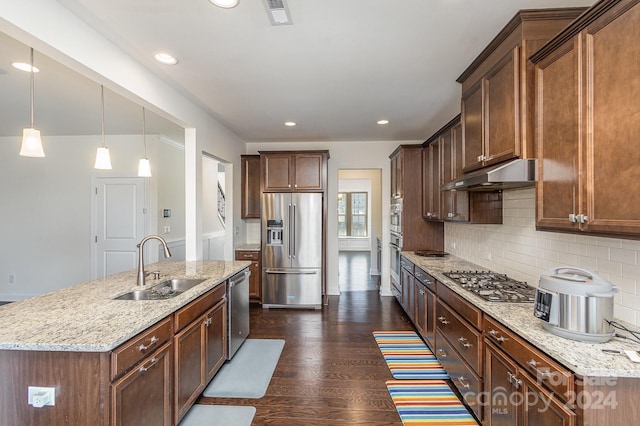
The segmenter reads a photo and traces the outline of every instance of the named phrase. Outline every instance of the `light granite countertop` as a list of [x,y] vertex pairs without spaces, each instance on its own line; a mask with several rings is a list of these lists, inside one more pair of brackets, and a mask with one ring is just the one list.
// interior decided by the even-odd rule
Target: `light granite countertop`
[[[540,321],[533,316],[533,304],[489,302],[466,290],[442,274],[454,270],[487,270],[482,267],[451,255],[443,258],[417,256],[412,252],[402,252],[403,255],[416,265],[420,267],[458,294],[534,346],[572,371],[579,376],[588,377],[640,377],[640,363],[634,363],[624,353],[618,354],[605,353],[601,349],[640,351],[640,343],[634,343],[628,340],[615,337],[604,343],[584,343],[557,336],[543,329]],[[538,283],[527,283],[535,287]],[[627,325],[633,329],[638,327]]]
[[207,278],[204,282],[171,299],[141,301],[113,299],[136,288],[136,269],[93,281],[69,287],[21,301],[0,306],[0,350],[74,351],[79,352],[107,352],[156,323],[250,265],[249,261],[206,261],[178,262],[167,261],[144,266],[146,271],[161,271],[160,280],[147,279],[147,287],[170,278],[194,277]]
[[252,244],[253,243],[248,243],[246,244],[242,244],[235,247],[235,250],[250,251],[260,251],[262,246],[258,243]]

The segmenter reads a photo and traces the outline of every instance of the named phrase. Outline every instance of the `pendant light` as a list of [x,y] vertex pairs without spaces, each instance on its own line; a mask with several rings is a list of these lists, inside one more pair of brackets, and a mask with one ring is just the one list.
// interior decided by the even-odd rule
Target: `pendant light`
[[45,157],[41,140],[40,131],[34,128],[34,74],[35,74],[33,65],[34,61],[34,50],[32,47],[30,50],[30,109],[31,127],[23,129],[23,138],[19,155],[30,157]]
[[97,152],[96,157],[94,168],[97,169],[108,170],[112,169],[109,151],[105,144],[104,119],[104,89],[102,84],[101,87],[101,125],[102,145],[97,148]]
[[145,109],[143,106],[142,110],[143,120],[143,131],[144,153],[144,158],[140,159],[139,163],[138,172],[138,177],[151,177],[150,163],[147,157],[146,136],[146,126],[145,113]]

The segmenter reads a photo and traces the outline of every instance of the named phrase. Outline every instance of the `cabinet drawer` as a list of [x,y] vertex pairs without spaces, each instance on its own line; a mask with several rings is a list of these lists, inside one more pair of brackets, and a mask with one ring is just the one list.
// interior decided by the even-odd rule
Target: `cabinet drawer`
[[409,273],[414,274],[414,265],[411,261],[406,258],[402,256],[401,255],[400,264],[401,262],[401,267],[407,270]]
[[175,315],[175,329],[176,333],[194,320],[213,306],[226,295],[226,282],[223,282],[210,291],[176,312]]
[[481,331],[482,321],[482,311],[472,305],[445,285],[442,284],[437,286],[437,296],[446,302],[456,313],[467,321],[477,329]]
[[112,352],[111,373],[111,379],[115,378],[129,369],[138,362],[171,338],[173,334],[172,329],[172,318],[168,317],[141,333],[131,339],[117,348]]
[[430,275],[415,265],[414,274],[416,279],[417,279],[430,290],[434,293],[436,292],[436,280]]
[[478,399],[481,398],[482,384],[482,380],[465,364],[443,336],[439,329],[436,332],[436,354],[438,359],[446,371],[464,399],[465,403],[472,409],[477,417],[481,419],[481,406]]
[[450,345],[455,348],[460,355],[472,368],[478,374],[482,374],[483,364],[482,335],[467,323],[444,304],[438,300],[436,306],[436,321],[437,327],[448,340]]
[[555,393],[566,402],[569,395],[574,395],[574,376],[570,371],[542,353],[493,319],[489,317],[485,317],[484,330],[487,339],[499,347],[535,378],[540,383]]
[[256,260],[256,261],[260,259],[260,251],[236,251],[236,260]]

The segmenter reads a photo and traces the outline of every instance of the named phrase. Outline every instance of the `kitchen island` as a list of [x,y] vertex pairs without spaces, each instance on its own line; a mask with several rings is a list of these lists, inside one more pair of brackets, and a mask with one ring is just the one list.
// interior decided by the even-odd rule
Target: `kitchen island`
[[[633,362],[624,354],[625,350],[639,351],[640,344],[624,338],[614,337],[606,343],[580,342],[559,337],[544,330],[539,320],[533,316],[533,303],[489,302],[477,296],[446,276],[444,272],[487,269],[454,256],[440,257],[423,257],[406,250],[402,255],[405,260],[407,281],[414,283],[414,304],[401,303],[421,334],[430,345],[445,367],[452,366],[450,374],[454,383],[478,417],[488,423],[523,425],[523,417],[531,424],[600,425],[621,424],[640,415],[640,408],[636,403],[640,390],[640,363]],[[540,406],[531,405],[532,401],[541,402]],[[411,265],[415,268],[411,277]]]
[[[119,296],[137,289],[135,269],[0,307],[0,319],[3,325],[0,334],[0,425],[90,424],[101,425],[130,424],[176,424],[226,358],[226,280],[251,265],[246,261],[197,261],[193,262],[162,262],[146,266],[147,271],[159,271],[159,279],[147,279],[147,287],[171,278],[203,278],[203,282],[169,299],[157,300],[114,300]],[[37,408],[27,403],[28,386],[55,388],[55,404]]]

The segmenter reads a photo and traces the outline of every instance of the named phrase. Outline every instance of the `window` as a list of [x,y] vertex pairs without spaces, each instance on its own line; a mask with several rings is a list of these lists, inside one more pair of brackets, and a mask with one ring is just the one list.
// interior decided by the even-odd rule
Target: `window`
[[365,192],[346,192],[338,194],[338,237],[368,237],[368,202],[367,198],[368,194]]

